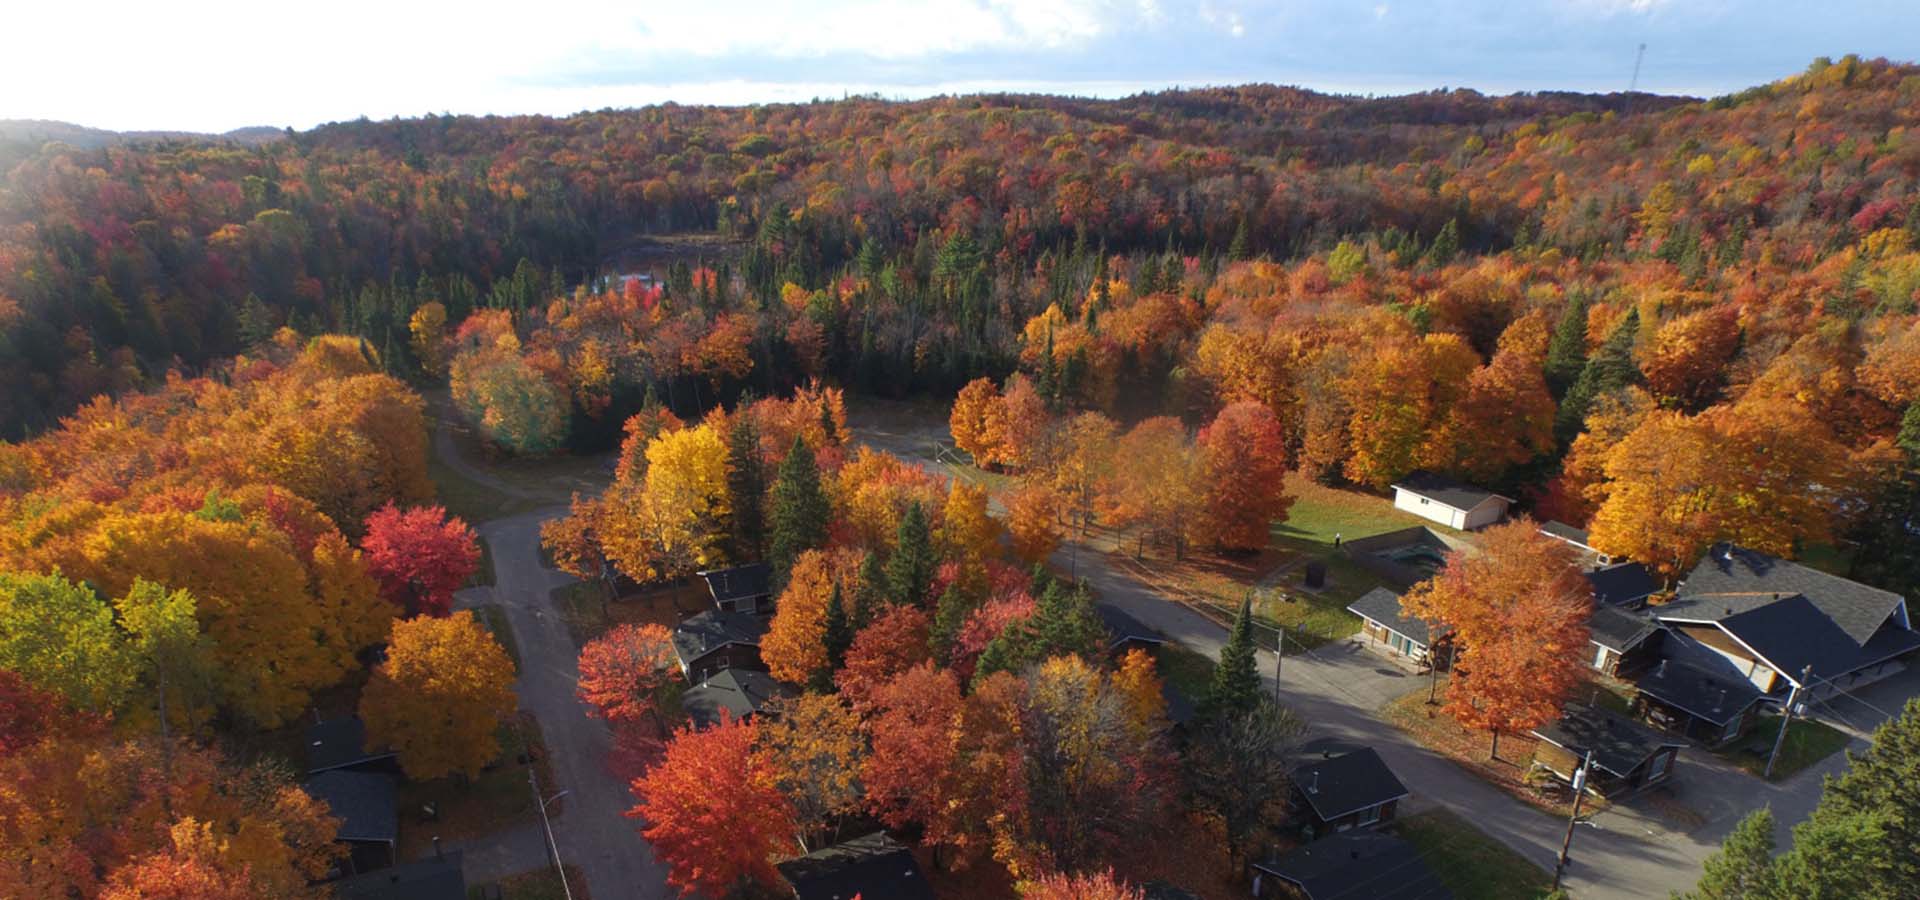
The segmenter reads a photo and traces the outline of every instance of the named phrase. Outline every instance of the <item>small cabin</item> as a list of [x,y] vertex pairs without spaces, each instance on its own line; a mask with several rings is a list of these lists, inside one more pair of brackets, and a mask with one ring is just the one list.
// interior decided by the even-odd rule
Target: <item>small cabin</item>
[[1416,470],[1392,485],[1396,507],[1458,530],[1474,530],[1494,524],[1505,518],[1513,499],[1424,470]]
[[1367,647],[1396,659],[1414,663],[1426,662],[1432,642],[1431,629],[1427,621],[1407,616],[1402,612],[1399,594],[1385,588],[1374,588],[1348,606],[1348,610],[1362,619],[1361,637]]
[[1359,898],[1399,898],[1429,900],[1451,900],[1455,896],[1427,864],[1427,856],[1403,838],[1377,832],[1349,832],[1326,837],[1252,864],[1252,896],[1264,900],[1355,900]]
[[1309,819],[1306,824],[1315,835],[1376,827],[1393,819],[1399,803],[1409,795],[1408,790],[1373,748],[1365,748],[1297,766],[1290,774],[1298,806]]
[[771,565],[763,562],[712,570],[705,570],[698,573],[708,587],[716,609],[720,611],[766,615],[772,613],[774,601],[772,590]]
[[793,697],[797,693],[764,672],[745,669],[722,669],[687,688],[681,697],[681,704],[695,728],[702,728],[718,724],[724,719],[746,720],[766,712],[779,701]]
[[1559,781],[1570,785],[1590,752],[1592,763],[1586,782],[1587,790],[1605,797],[1621,796],[1662,782],[1672,777],[1677,756],[1684,744],[1639,723],[1598,707],[1581,705],[1569,708],[1562,718],[1531,733],[1542,742],[1535,749],[1534,766],[1546,769]]
[[675,627],[671,639],[683,676],[696,683],[723,669],[748,669],[764,671],[759,645],[769,626],[766,619],[747,613],[707,610],[685,619]]
[[331,816],[340,822],[334,841],[344,846],[346,853],[335,865],[334,877],[357,875],[390,867],[397,863],[398,811],[397,779],[391,774],[339,768],[321,772],[310,777],[302,786],[309,795],[327,807]]
[[912,853],[884,832],[873,832],[775,865],[791,887],[795,900],[854,900],[858,898],[887,898],[891,900],[933,900],[934,894]]

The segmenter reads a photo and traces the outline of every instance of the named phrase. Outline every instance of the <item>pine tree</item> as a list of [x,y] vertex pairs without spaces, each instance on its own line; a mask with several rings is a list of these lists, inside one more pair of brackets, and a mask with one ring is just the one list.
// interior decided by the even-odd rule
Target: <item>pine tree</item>
[[1679,896],[1678,900],[1761,900],[1772,896],[1772,886],[1775,882],[1773,853],[1775,846],[1773,835],[1775,821],[1770,809],[1764,807],[1742,820],[1723,842],[1722,848],[1704,862],[1702,876],[1693,891]]
[[784,584],[788,571],[796,557],[805,550],[819,548],[825,544],[830,516],[829,502],[822,490],[815,456],[801,437],[797,437],[780,467],[773,487],[769,524],[769,560],[773,567],[776,584]]
[[1438,233],[1426,252],[1426,260],[1434,267],[1444,266],[1457,256],[1461,248],[1458,219],[1454,218],[1449,220]]
[[1037,603],[1035,612],[1028,620],[1011,626],[987,645],[976,664],[976,682],[997,671],[1017,673],[1055,656],[1076,655],[1088,658],[1096,655],[1105,644],[1104,626],[1095,611],[1092,597],[1083,584],[1072,588],[1051,579]]
[[1243,215],[1238,221],[1229,245],[1227,256],[1229,260],[1235,262],[1247,260],[1250,256],[1250,241],[1246,219]]
[[847,651],[851,645],[855,633],[847,614],[843,592],[839,582],[834,582],[825,613],[825,627],[823,642],[827,652],[828,664],[824,670],[815,673],[816,691],[830,692],[834,674],[844,667]]
[[1262,693],[1259,676],[1257,672],[1250,597],[1247,597],[1233,624],[1206,692],[1200,704],[1199,714],[1207,721],[1217,722],[1252,711],[1259,703]]
[[727,475],[730,500],[731,532],[736,558],[744,560],[762,559],[766,549],[766,481],[765,466],[759,449],[760,441],[758,429],[750,416],[738,415],[730,432]]
[[1581,289],[1571,293],[1553,333],[1548,349],[1544,367],[1545,375],[1549,388],[1556,399],[1562,397],[1577,378],[1586,361],[1586,338],[1588,314],[1590,304],[1587,293]]
[[854,631],[858,632],[873,621],[881,611],[888,595],[887,582],[881,559],[876,553],[868,553],[862,562],[853,607],[850,611],[850,618]]
[[1582,431],[1587,413],[1597,399],[1630,386],[1640,380],[1640,373],[1634,360],[1633,350],[1638,331],[1639,319],[1638,310],[1629,310],[1620,323],[1586,363],[1580,374],[1566,394],[1557,413],[1555,427],[1556,438],[1564,444],[1572,441]]
[[1820,804],[1808,823],[1874,820],[1884,834],[1879,846],[1891,875],[1890,884],[1912,887],[1920,884],[1920,699],[1909,700],[1902,714],[1876,728],[1871,745],[1837,778],[1828,779]]
[[949,663],[954,641],[968,618],[979,605],[977,601],[955,583],[947,586],[938,599],[935,616],[930,635],[930,644],[936,660]]
[[939,561],[932,546],[931,534],[925,512],[918,501],[910,504],[898,527],[895,549],[885,565],[889,600],[896,605],[918,606],[924,603]]

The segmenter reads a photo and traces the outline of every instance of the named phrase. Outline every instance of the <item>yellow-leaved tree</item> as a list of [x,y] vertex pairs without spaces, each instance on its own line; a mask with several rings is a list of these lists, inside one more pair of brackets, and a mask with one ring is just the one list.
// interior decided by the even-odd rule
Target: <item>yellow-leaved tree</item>
[[451,774],[476,775],[500,753],[497,728],[516,709],[514,664],[492,635],[465,610],[444,618],[420,617],[395,622],[385,662],[376,669],[361,698],[360,714],[366,723],[369,744],[389,746],[396,751],[401,767],[411,779],[433,779]]
[[727,445],[721,433],[710,424],[662,432],[648,443],[645,455],[647,466],[642,483],[618,482],[603,496],[600,539],[607,557],[628,576],[643,582],[687,574],[723,561],[729,503],[727,479]]

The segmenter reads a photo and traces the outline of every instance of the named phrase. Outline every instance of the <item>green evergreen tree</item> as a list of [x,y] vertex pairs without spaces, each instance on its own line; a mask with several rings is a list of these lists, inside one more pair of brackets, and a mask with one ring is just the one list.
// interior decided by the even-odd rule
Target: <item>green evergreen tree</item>
[[825,546],[830,516],[830,505],[821,487],[817,461],[803,439],[797,436],[779,468],[773,489],[769,519],[769,562],[773,565],[775,585],[783,585],[793,562],[801,552]]
[[1549,344],[1544,366],[1544,374],[1550,390],[1556,398],[1563,397],[1579,375],[1586,362],[1586,335],[1590,302],[1586,290],[1571,291],[1566,306],[1557,322]]
[[1259,703],[1263,694],[1257,670],[1250,595],[1243,604],[1232,626],[1206,692],[1199,705],[1199,713],[1206,721],[1217,722],[1252,711]]
[[1920,698],[1909,700],[1901,714],[1876,728],[1871,745],[1838,777],[1827,780],[1822,800],[1809,822],[1876,821],[1884,836],[1876,850],[1885,854],[1893,885],[1920,886]]
[[759,432],[751,416],[736,415],[730,433],[727,466],[727,477],[730,502],[730,530],[736,558],[744,560],[763,559],[766,549],[766,479],[765,464],[761,454]]
[[996,671],[1017,673],[1055,656],[1076,655],[1089,658],[1097,655],[1106,644],[1105,628],[1094,607],[1092,596],[1083,583],[1072,588],[1051,579],[1037,602],[1035,612],[1026,620],[1011,626],[989,643],[976,664],[976,681]]
[[856,632],[872,622],[887,601],[888,592],[886,576],[880,555],[869,552],[863,560],[859,572],[853,607],[850,611],[850,619]]
[[950,664],[953,645],[962,627],[980,604],[977,598],[971,596],[956,583],[947,586],[936,602],[936,611],[930,634],[930,645],[936,660]]
[[1230,242],[1227,253],[1229,261],[1244,261],[1250,258],[1251,249],[1250,244],[1250,238],[1246,219],[1243,214],[1238,221]]
[[1433,242],[1428,248],[1424,259],[1434,267],[1444,266],[1454,260],[1460,252],[1461,244],[1458,219],[1453,217],[1446,223],[1437,234]]
[[1640,380],[1640,373],[1634,360],[1633,351],[1639,324],[1638,309],[1630,310],[1606,340],[1586,363],[1563,399],[1557,413],[1555,427],[1556,438],[1565,444],[1577,437],[1594,402],[1602,397],[1624,389]]
[[929,524],[923,507],[917,501],[910,504],[898,526],[894,551],[886,564],[886,573],[889,601],[896,605],[918,606],[924,603],[939,561],[933,548]]
[[1769,808],[1762,808],[1742,820],[1723,842],[1722,848],[1704,862],[1702,876],[1693,891],[1678,896],[1678,900],[1760,900],[1770,897],[1774,881],[1774,818]]
[[825,614],[825,630],[823,640],[828,656],[828,665],[823,672],[816,673],[815,680],[825,684],[816,690],[823,692],[830,690],[833,674],[844,667],[847,652],[853,640],[855,632],[849,619],[842,589],[839,583],[834,582]]

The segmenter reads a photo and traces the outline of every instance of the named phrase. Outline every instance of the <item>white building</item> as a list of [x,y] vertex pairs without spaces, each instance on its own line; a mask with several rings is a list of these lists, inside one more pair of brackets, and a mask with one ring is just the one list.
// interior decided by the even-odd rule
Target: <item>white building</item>
[[1475,530],[1501,521],[1506,515],[1512,499],[1423,470],[1416,470],[1393,485],[1396,507],[1450,527],[1461,530]]

